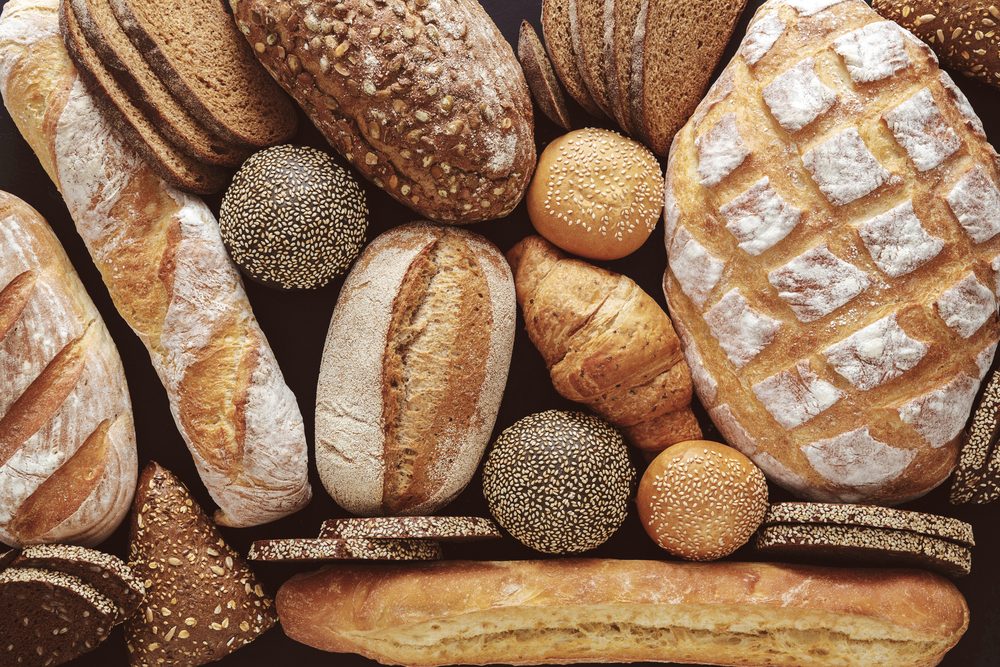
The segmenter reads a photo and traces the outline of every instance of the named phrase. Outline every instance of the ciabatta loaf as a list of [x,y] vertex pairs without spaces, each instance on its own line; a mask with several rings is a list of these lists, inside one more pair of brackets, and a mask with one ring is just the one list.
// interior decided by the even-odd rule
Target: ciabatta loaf
[[359,653],[384,664],[428,666],[459,664],[542,664],[630,662],[670,662],[742,666],[819,667],[866,665],[930,667],[958,642],[968,625],[968,607],[955,585],[936,575],[921,571],[832,569],[736,562],[709,564],[599,559],[485,562],[454,561],[410,566],[340,566],[294,577],[283,585],[275,600],[284,633],[296,640],[326,651]]
[[702,401],[726,439],[753,459],[773,481],[811,499],[897,503],[929,491],[948,476],[956,462],[957,440],[997,344],[996,268],[1000,266],[1000,164],[969,104],[923,43],[858,0],[773,0],[759,9],[737,54],[673,143],[666,183],[667,299]]
[[512,352],[516,309],[512,275],[499,250],[483,237],[461,230],[419,223],[398,227],[377,237],[360,256],[346,280],[333,314],[320,368],[316,413],[316,460],[321,479],[335,501],[350,512],[366,515],[427,514],[441,507],[461,492],[473,476],[492,432],[506,380]]
[[47,542],[68,542],[92,545],[102,541],[120,524],[131,502],[137,475],[136,445],[128,390],[117,348],[57,239],[42,217],[22,200],[0,191],[0,540],[13,546]]
[[210,493],[220,507],[218,522],[232,526],[254,525],[280,518],[304,506],[310,498],[304,428],[298,406],[256,321],[235,268],[229,260],[212,213],[202,201],[168,186],[114,134],[81,82],[59,35],[56,0],[13,0],[5,5],[0,22],[0,90],[8,111],[60,191],[120,313],[145,344],[170,400],[171,410]]

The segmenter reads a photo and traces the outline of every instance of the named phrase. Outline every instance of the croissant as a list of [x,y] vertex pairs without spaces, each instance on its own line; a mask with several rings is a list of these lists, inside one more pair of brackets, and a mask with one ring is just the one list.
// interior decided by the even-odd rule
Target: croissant
[[701,438],[701,431],[690,406],[692,395],[691,374],[682,354],[680,342],[665,311],[630,278],[566,256],[540,236],[527,236],[506,254],[514,274],[517,300],[523,312],[527,333],[543,357],[557,392],[567,399],[583,404],[622,429],[632,443],[650,457],[677,442]]

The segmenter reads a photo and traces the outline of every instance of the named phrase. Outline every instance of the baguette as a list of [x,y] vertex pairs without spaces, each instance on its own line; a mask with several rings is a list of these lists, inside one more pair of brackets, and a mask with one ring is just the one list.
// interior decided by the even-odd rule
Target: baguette
[[421,666],[504,663],[516,665],[589,662],[671,662],[750,666],[824,667],[854,665],[921,667],[936,665],[963,635],[970,619],[966,602],[955,586],[944,578],[923,571],[842,569],[735,562],[704,564],[599,559],[490,562],[455,561],[413,566],[352,566],[332,568],[293,577],[280,588],[276,600],[279,619],[288,637],[322,650],[357,653],[385,664]]
[[59,36],[56,0],[13,0],[5,5],[0,22],[0,91],[9,112],[60,191],[120,313],[145,344],[170,400],[171,410],[209,492],[220,508],[217,521],[226,526],[249,526],[280,518],[304,506],[310,498],[303,422],[295,400],[256,321],[236,271],[227,256],[214,217],[204,202],[167,186],[112,131],[83,86]]
[[130,399],[122,365],[111,337],[53,232],[37,212],[15,196],[0,191],[0,435],[0,540],[15,547],[52,541],[94,545],[106,539],[123,520],[131,501],[137,477],[137,454]]

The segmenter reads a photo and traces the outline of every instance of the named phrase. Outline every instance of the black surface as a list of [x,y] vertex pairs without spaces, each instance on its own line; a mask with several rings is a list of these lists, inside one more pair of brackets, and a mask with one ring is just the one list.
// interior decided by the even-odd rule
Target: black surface
[[[0,188],[22,197],[45,216],[58,235],[114,337],[125,366],[134,410],[141,465],[153,458],[179,475],[205,507],[214,508],[171,418],[165,394],[151,366],[145,348],[118,315],[60,197],[4,109],[0,113]],[[325,333],[340,285],[340,280],[320,291],[291,293],[275,291],[247,281],[246,285],[255,313],[273,348],[288,383],[299,400],[311,444],[316,383]],[[997,631],[1000,626],[1000,575],[993,569],[1000,554],[1000,541],[996,529],[1000,507],[951,507],[946,500],[946,488],[941,488],[907,507],[954,516],[973,523],[977,540],[972,575],[957,582],[972,609],[970,631],[942,663],[950,667],[1000,665]],[[519,325],[510,376],[497,423],[497,433],[527,413],[574,406],[554,393],[542,360]],[[358,666],[372,664],[356,656],[325,654],[287,639],[276,629],[224,660],[225,664],[257,665],[276,664]],[[308,508],[285,520],[253,529],[222,529],[232,545],[243,553],[254,538],[316,536],[324,519],[344,515],[326,494],[311,463],[311,478],[316,496]],[[665,263],[661,225],[637,253],[606,266],[629,275],[663,305],[660,282]],[[610,542],[589,555],[625,558],[662,558],[666,556],[645,535],[633,510],[624,526]],[[483,0],[486,7],[512,45],[522,18],[528,18],[539,27],[539,0]],[[956,75],[956,82],[966,92],[985,123],[994,145],[1000,144],[1000,92]],[[372,219],[368,239],[390,227],[418,217],[365,182]],[[534,558],[539,556],[508,539],[500,543],[491,542],[448,545],[447,556],[457,558]],[[505,250],[532,230],[522,204],[509,218],[472,226]],[[76,665],[125,665],[127,657],[120,629],[97,650],[77,661]],[[461,497],[444,511],[451,514],[487,515],[478,475]],[[260,564],[255,567],[273,590],[299,567]],[[541,148],[561,131],[539,115],[535,132]],[[123,525],[102,548],[124,556],[126,551],[127,527]],[[751,0],[722,64],[728,62],[759,0]],[[326,147],[316,130],[305,121],[296,143]],[[772,500],[789,499],[788,494],[772,486]],[[740,551],[732,559],[753,557]],[[216,211],[219,200],[209,201]]]

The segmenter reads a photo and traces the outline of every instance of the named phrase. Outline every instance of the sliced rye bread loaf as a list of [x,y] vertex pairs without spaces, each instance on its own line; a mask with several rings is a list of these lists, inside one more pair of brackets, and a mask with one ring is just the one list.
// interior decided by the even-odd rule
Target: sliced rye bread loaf
[[135,106],[110,74],[104,68],[96,53],[87,43],[80,29],[69,1],[63,0],[60,5],[60,28],[69,54],[77,66],[80,77],[111,124],[124,138],[129,145],[139,152],[156,172],[167,182],[181,189],[201,194],[219,191],[228,179],[227,173],[220,168],[203,164],[188,156],[167,141],[151,121]]
[[[232,17],[226,10],[224,0],[111,0],[110,4],[121,26],[132,42],[144,55],[148,63],[179,102],[212,131],[229,142],[263,148],[286,141],[296,132],[298,115],[290,99],[257,61],[249,44],[239,32]],[[297,60],[290,67],[302,67]]]
[[13,564],[14,567],[38,569],[62,573],[78,578],[95,589],[114,603],[119,610],[121,619],[128,618],[140,605],[144,596],[144,587],[128,566],[118,558],[110,554],[75,545],[55,544],[42,544],[25,547]]
[[608,77],[608,93],[615,116],[623,130],[632,136],[637,133],[629,92],[633,58],[633,40],[642,0],[606,0],[606,9],[610,8],[611,18],[605,22],[604,45],[604,59],[609,70]]
[[168,140],[189,155],[208,164],[237,167],[250,155],[250,149],[229,144],[210,132],[181,106],[152,70],[121,28],[107,0],[70,0],[73,11],[86,41],[99,57],[105,68],[116,80],[129,96],[130,100],[152,120]]
[[542,0],[542,8],[541,17],[544,40],[555,70],[567,92],[588,113],[600,119],[604,114],[592,98],[577,65],[577,58],[574,50],[570,27],[569,4],[570,0]]
[[703,96],[747,0],[706,0],[702,2],[686,2],[682,0],[642,0],[633,41],[632,73],[629,93],[638,125],[637,129],[650,149],[659,156],[667,156],[674,135],[687,120]]
[[9,567],[0,573],[0,665],[36,666],[52,665],[65,663],[95,648],[106,639],[112,628],[120,619],[115,604],[91,586],[77,578],[66,574],[30,568]]
[[554,123],[567,130],[572,128],[571,119],[561,87],[550,60],[541,41],[534,28],[527,20],[523,20],[520,28],[517,51],[518,60],[521,64],[531,94],[538,108]]
[[578,69],[593,100],[608,117],[614,118],[608,96],[603,58],[604,10],[604,0],[569,0],[570,32]]
[[218,660],[251,642],[274,625],[277,620],[272,601],[240,555],[225,542],[218,529],[190,495],[186,487],[169,471],[151,461],[139,479],[133,504],[128,564],[145,585],[146,597],[140,611],[127,620],[124,627],[132,665],[201,665]]

